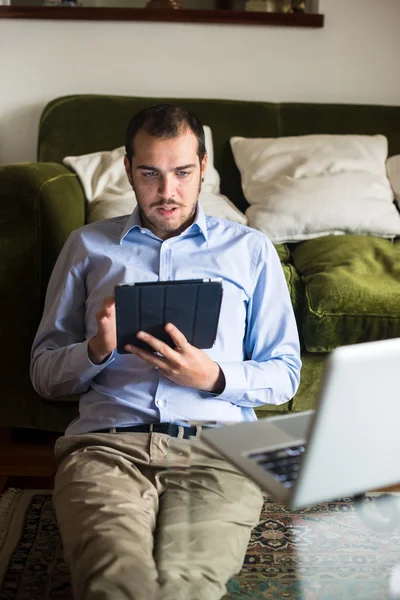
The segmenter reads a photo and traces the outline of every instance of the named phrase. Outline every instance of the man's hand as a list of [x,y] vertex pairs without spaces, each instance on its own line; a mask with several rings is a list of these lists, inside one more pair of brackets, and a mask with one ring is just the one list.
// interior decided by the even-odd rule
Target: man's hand
[[114,351],[117,345],[116,338],[115,296],[110,296],[104,299],[103,308],[96,313],[96,318],[98,329],[97,334],[89,340],[88,351],[90,360],[95,364],[100,364]]
[[137,337],[151,346],[160,356],[134,346],[129,345],[125,346],[126,350],[144,360],[151,365],[160,369],[167,378],[182,386],[195,388],[219,394],[225,389],[225,378],[219,365],[215,362],[203,351],[189,344],[183,334],[173,324],[167,323],[165,329],[175,344],[174,350],[165,343],[145,332],[138,332]]

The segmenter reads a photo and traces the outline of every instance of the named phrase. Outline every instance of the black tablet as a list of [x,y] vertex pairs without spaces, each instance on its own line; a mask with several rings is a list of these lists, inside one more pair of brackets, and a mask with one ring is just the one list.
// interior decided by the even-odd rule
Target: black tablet
[[137,331],[144,331],[156,337],[174,348],[176,346],[164,328],[165,324],[169,322],[175,325],[185,336],[189,343],[198,348],[204,349],[212,347],[216,338],[223,291],[222,280],[218,279],[184,280],[125,284],[115,287],[117,343],[117,353],[126,354],[125,345],[129,344],[155,352],[150,346],[136,337]]

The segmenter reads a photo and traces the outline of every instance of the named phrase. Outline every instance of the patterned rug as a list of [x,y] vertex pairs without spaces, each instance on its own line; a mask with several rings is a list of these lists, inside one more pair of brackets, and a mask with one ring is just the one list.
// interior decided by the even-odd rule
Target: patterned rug
[[[239,575],[230,581],[224,600],[260,599],[307,600],[364,600],[389,598],[390,572],[400,560],[400,532],[398,527],[387,527],[379,511],[379,504],[384,498],[379,494],[369,494],[366,500],[364,516],[348,498],[292,512],[266,498],[259,525],[253,531],[243,567]],[[0,498],[0,600],[72,600],[72,595],[68,571],[65,564],[50,491],[32,490],[27,491],[9,490]],[[400,502],[400,494],[395,494],[389,501],[391,505]],[[382,519],[381,526],[375,531],[376,516]]]

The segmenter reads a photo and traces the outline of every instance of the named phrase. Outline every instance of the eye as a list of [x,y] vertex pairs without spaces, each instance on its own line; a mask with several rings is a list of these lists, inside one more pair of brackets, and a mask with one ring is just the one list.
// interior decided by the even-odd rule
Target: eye
[[157,172],[153,171],[143,171],[142,174],[145,178],[154,178],[158,176]]
[[186,177],[191,173],[188,171],[177,171],[177,173],[178,177],[182,177],[182,178]]

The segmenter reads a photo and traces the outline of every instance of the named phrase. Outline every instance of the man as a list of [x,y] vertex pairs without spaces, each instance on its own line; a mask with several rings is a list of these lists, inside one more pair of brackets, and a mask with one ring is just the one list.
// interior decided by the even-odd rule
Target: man
[[[53,495],[57,517],[76,598],[88,600],[215,599],[223,597],[227,580],[240,569],[252,527],[257,523],[263,499],[257,487],[211,450],[187,439],[187,430],[174,424],[180,420],[244,421],[255,420],[254,408],[265,403],[279,404],[288,401],[297,391],[300,367],[298,336],[287,287],[275,248],[262,234],[244,226],[205,215],[197,201],[207,163],[203,127],[195,116],[175,106],[163,104],[150,107],[132,118],[127,128],[125,168],[139,205],[131,215],[87,225],[72,233],[57,261],[48,288],[44,313],[32,350],[31,379],[38,392],[46,397],[80,393],[80,414],[56,443],[57,473]],[[217,337],[214,348],[204,351],[191,346],[172,322],[165,326],[175,345],[173,349],[145,332],[138,334],[156,353],[128,346],[129,354],[116,354],[114,287],[124,282],[190,279],[221,276],[224,292]],[[192,436],[202,428],[192,427]]]

